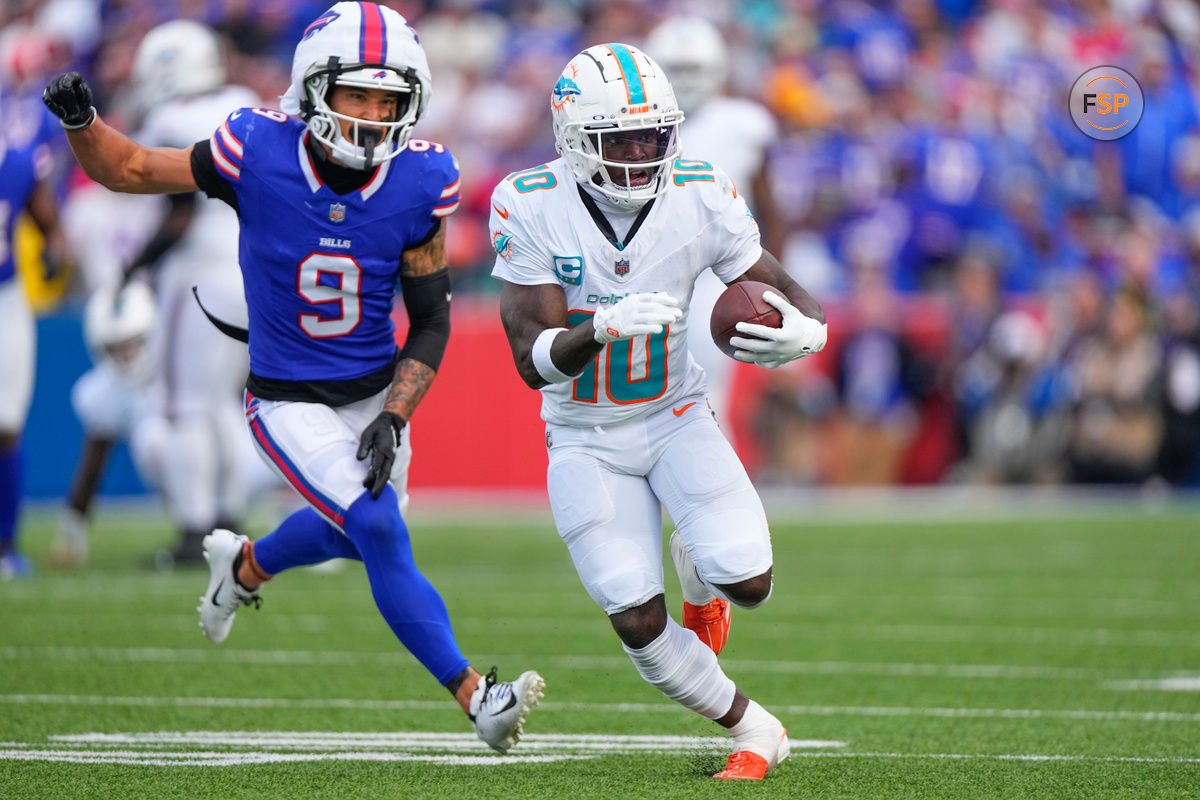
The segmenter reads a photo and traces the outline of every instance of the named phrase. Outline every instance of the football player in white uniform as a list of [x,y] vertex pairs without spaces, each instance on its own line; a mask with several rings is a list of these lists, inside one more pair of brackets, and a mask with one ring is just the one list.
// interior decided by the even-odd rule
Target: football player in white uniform
[[[644,49],[665,71],[687,120],[681,130],[685,159],[717,160],[758,220],[763,244],[771,253],[782,253],[782,226],[767,170],[767,150],[778,139],[778,126],[768,109],[750,99],[726,96],[722,92],[729,75],[729,55],[720,33],[710,21],[698,16],[669,17],[651,30]],[[707,375],[707,398],[719,422],[727,421],[734,364],[714,345],[706,325],[694,325],[689,328],[688,349]],[[709,269],[699,275],[690,305],[695,319],[707,319],[726,284]]]
[[777,718],[740,692],[720,668],[708,625],[698,619],[686,630],[668,617],[664,596],[661,513],[664,504],[678,529],[671,546],[689,595],[701,604],[720,599],[750,609],[766,601],[772,587],[772,559],[767,521],[757,492],[705,406],[704,377],[685,347],[692,287],[700,272],[710,267],[725,282],[758,280],[778,288],[764,296],[784,314],[782,328],[739,325],[737,358],[771,368],[823,348],[827,333],[820,304],[783,272],[775,258],[761,247],[755,221],[725,173],[709,162],[680,159],[678,128],[683,119],[670,84],[657,64],[634,47],[617,43],[590,47],[569,62],[551,93],[552,116],[559,159],[506,177],[494,190],[490,225],[498,257],[492,274],[503,281],[500,310],[519,373],[529,386],[540,389],[549,455],[548,490],[556,524],[589,595],[604,609],[640,675],[665,695],[731,730],[734,751],[719,778],[760,779],[788,753],[787,733]]
[[[246,314],[238,256],[238,222],[235,212],[223,203],[192,193],[173,194],[159,229],[126,270],[127,276],[146,266],[154,266],[159,314],[152,347],[160,359],[155,394],[159,415],[167,424],[165,445],[173,457],[166,459],[158,483],[181,532],[178,547],[155,556],[160,567],[179,562],[202,563],[202,538],[216,528],[237,530],[248,503],[248,471],[258,466],[244,421],[241,394],[250,365],[245,345],[221,333],[207,319],[191,293],[195,285],[205,304],[223,319],[244,322]],[[138,140],[147,147],[186,147],[212,133],[234,109],[259,105],[259,97],[248,88],[226,84],[222,50],[216,34],[199,23],[179,19],[159,26],[147,33],[134,56],[133,85],[146,115]]]

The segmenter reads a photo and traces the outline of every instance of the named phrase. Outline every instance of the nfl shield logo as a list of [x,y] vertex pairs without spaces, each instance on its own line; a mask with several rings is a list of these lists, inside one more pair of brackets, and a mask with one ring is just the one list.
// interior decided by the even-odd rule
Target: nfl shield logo
[[342,203],[332,203],[329,208],[329,218],[331,222],[340,223],[344,221],[346,212],[346,206]]
[[629,272],[630,262],[628,259],[618,259],[615,263],[615,267],[614,267],[616,275],[621,276],[625,275]]

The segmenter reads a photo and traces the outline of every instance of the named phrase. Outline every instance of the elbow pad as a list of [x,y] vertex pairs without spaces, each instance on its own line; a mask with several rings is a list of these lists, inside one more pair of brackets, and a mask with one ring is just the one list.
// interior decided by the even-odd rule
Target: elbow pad
[[448,270],[443,269],[433,274],[417,277],[400,277],[400,285],[404,302],[409,318],[409,331],[404,345],[400,353],[400,358],[410,358],[425,364],[437,372],[446,347],[450,331],[450,313],[451,282]]

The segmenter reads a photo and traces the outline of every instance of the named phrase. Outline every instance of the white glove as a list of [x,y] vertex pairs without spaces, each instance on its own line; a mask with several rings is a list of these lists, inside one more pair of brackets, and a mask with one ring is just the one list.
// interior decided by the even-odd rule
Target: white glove
[[664,325],[680,320],[682,313],[678,300],[667,294],[659,292],[630,293],[613,305],[596,311],[593,317],[596,341],[603,344],[620,339],[628,339],[640,335],[661,333]]
[[757,364],[771,370],[792,360],[823,350],[827,340],[827,325],[804,314],[784,298],[773,292],[763,292],[763,299],[779,310],[782,316],[782,326],[777,328],[740,321],[735,327],[737,331],[755,338],[731,337],[729,341],[735,347],[734,358],[740,361]]

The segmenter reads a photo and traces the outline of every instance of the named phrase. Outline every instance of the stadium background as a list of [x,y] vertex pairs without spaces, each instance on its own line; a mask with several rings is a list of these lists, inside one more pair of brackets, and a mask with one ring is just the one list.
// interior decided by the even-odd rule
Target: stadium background
[[[1200,485],[1200,139],[1195,108],[1200,87],[1200,11],[1190,0],[892,0],[677,2],[389,2],[419,29],[434,75],[434,101],[415,133],[450,146],[463,167],[463,204],[452,221],[449,245],[455,283],[454,332],[442,374],[415,421],[414,487],[542,488],[544,464],[536,395],[518,381],[499,327],[486,219],[490,189],[506,173],[554,158],[546,96],[562,64],[586,44],[615,40],[640,43],[654,24],[674,10],[700,12],[719,23],[732,53],[731,93],[761,101],[777,116],[782,135],[770,153],[771,179],[786,219],[781,261],[827,306],[832,340],[826,353],[775,372],[739,368],[727,427],[758,484],[765,487],[970,483],[1099,483]],[[227,36],[232,81],[253,87],[270,106],[285,87],[293,42],[327,2],[8,1],[0,9],[0,72],[7,115],[27,101],[30,115],[46,79],[69,66],[89,76],[107,120],[133,126],[128,77],[134,50],[145,30],[179,16],[205,21]],[[82,435],[68,403],[69,387],[89,363],[80,332],[82,281],[40,285],[35,272],[37,243],[25,232],[23,270],[40,313],[36,391],[25,440],[28,495],[49,500],[64,495]],[[1112,143],[1094,142],[1072,126],[1066,96],[1075,77],[1098,63],[1120,65],[1138,78],[1147,98],[1144,116],[1131,135]],[[121,496],[144,491],[123,454],[105,477],[102,493]],[[65,166],[60,180],[64,198],[79,182]]]

